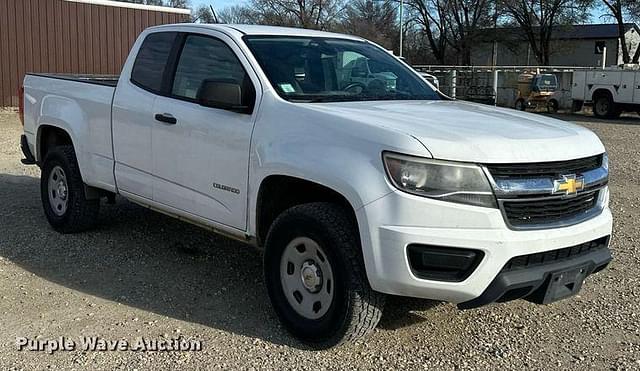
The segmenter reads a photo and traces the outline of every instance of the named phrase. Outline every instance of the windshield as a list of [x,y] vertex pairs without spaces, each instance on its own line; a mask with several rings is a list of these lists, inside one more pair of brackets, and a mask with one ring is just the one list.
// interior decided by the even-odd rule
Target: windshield
[[388,52],[367,42],[330,38],[304,37],[244,36],[246,42],[273,86],[284,99],[294,102],[321,102],[344,101],[386,100],[436,100],[440,97],[428,84]]

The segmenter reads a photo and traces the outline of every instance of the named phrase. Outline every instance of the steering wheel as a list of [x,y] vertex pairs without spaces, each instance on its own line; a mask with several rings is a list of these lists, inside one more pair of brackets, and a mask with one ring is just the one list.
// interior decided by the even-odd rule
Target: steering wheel
[[362,83],[358,82],[354,82],[349,84],[341,90],[353,94],[361,94],[366,88],[366,86]]

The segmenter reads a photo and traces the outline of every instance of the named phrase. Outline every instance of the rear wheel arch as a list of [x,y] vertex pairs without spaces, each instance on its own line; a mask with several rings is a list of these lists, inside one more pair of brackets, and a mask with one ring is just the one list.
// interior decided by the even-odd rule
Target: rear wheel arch
[[593,92],[592,97],[592,101],[595,101],[596,99],[601,97],[604,96],[611,98],[613,101],[613,94],[609,89],[603,88],[598,88]]
[[53,147],[60,146],[71,146],[75,148],[71,135],[67,130],[57,126],[45,124],[46,125],[39,125],[36,142],[37,161],[41,163],[45,158],[47,154]]

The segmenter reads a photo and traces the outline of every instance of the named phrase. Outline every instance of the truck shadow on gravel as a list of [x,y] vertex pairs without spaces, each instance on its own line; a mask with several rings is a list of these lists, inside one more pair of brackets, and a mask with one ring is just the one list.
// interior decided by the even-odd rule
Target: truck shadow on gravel
[[[68,288],[157,314],[275,343],[303,349],[308,349],[290,337],[280,325],[271,307],[263,281],[261,253],[254,248],[149,210],[119,198],[116,205],[102,205],[99,224],[94,231],[71,235],[58,234],[50,228],[42,212],[38,178],[0,174],[0,202],[5,205],[0,211],[3,233],[0,233],[0,255],[37,276]],[[410,314],[409,310],[426,309],[438,303],[411,299],[390,297],[380,327],[384,330],[392,330],[424,321],[422,317]],[[100,306],[95,310],[118,310],[121,306]],[[127,309],[120,309],[125,317]]]

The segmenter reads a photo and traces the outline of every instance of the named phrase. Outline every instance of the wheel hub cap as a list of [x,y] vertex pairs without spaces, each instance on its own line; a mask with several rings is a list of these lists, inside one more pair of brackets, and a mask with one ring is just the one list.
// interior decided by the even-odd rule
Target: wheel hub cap
[[292,309],[298,314],[307,319],[318,319],[327,313],[333,301],[335,283],[332,268],[327,256],[318,243],[308,237],[299,237],[292,240],[283,251],[280,263],[280,280],[283,293]]
[[318,292],[322,285],[322,272],[318,266],[312,261],[307,261],[303,263],[301,271],[301,276],[302,282],[304,286],[309,292],[314,293]]
[[60,197],[62,200],[66,200],[67,196],[67,193],[66,184],[62,181],[58,183],[58,193]]
[[68,185],[65,172],[60,166],[55,166],[49,175],[48,182],[48,188],[47,188],[50,207],[53,212],[58,216],[64,215],[67,209],[68,199]]

